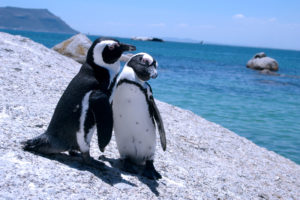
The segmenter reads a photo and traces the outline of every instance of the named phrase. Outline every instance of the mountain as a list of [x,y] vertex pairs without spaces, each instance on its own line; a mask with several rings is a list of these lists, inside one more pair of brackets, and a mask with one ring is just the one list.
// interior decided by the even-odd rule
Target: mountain
[[62,20],[58,17],[53,14],[47,9],[32,9],[12,7],[0,7],[0,28],[2,29],[25,30],[29,31],[44,32],[67,33],[73,34],[78,32],[73,29]]

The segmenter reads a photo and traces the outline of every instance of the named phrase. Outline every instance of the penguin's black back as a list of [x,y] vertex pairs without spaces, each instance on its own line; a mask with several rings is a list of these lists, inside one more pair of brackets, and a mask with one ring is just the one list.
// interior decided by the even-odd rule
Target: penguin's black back
[[76,139],[76,133],[79,129],[79,124],[82,108],[82,101],[86,93],[90,91],[96,90],[100,90],[105,93],[109,96],[111,91],[108,89],[110,77],[109,76],[109,72],[104,68],[97,66],[92,66],[86,63],[82,65],[82,66],[78,74],[71,81],[61,97],[56,107],[53,115],[45,135],[47,135],[54,138],[58,141],[62,141],[65,143],[60,145],[66,146],[71,149],[77,149],[78,147]]

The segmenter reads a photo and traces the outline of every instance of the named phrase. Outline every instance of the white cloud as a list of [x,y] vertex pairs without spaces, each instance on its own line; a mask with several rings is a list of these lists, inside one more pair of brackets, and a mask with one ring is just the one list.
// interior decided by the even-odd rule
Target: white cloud
[[241,14],[237,14],[232,16],[233,19],[239,20],[243,19],[243,22],[246,23],[258,23],[263,24],[276,22],[277,20],[277,18],[273,17],[269,18],[265,18],[249,17],[244,16],[246,15]]
[[238,19],[244,19],[246,17],[242,14],[237,14],[235,15],[231,18]]

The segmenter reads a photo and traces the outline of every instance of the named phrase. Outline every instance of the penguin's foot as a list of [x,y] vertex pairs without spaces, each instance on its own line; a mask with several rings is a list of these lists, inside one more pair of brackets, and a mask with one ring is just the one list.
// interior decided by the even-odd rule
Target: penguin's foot
[[89,153],[90,152],[85,152],[83,153],[82,154],[83,162],[88,165],[92,167],[100,169],[99,168],[102,170],[104,170],[104,168],[105,164],[92,158]]
[[161,179],[162,177],[157,171],[154,166],[153,161],[154,160],[149,160],[145,162],[147,163],[146,164],[144,170],[142,174],[142,176],[144,176],[150,179],[154,180]]
[[46,154],[59,153],[60,151],[56,149],[53,148],[51,144],[47,135],[46,134],[42,134],[42,135],[36,137],[32,139],[30,139],[26,141],[22,141],[21,143],[23,150],[37,153]]
[[134,165],[129,158],[126,158],[123,160],[123,164],[121,169],[126,172],[136,174],[138,173],[136,169],[135,170]]

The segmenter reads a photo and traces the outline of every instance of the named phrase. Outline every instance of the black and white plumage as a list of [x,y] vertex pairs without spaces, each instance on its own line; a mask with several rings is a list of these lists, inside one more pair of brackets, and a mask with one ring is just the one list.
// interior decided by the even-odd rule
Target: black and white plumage
[[163,150],[166,150],[166,140],[164,126],[158,109],[155,103],[150,85],[146,82],[151,78],[157,78],[157,62],[148,54],[144,53],[140,53],[133,56],[126,64],[123,70],[119,75],[113,97],[113,106],[114,130],[117,144],[120,155],[124,160],[124,170],[132,171],[128,163],[132,162],[136,164],[146,165],[145,169],[143,174],[149,178],[154,179],[162,178],[161,176],[155,169],[153,163],[156,145],[156,128],[155,124],[157,124]]
[[97,129],[98,139],[98,144],[101,151],[104,151],[105,146],[109,143],[112,134],[113,120],[111,106],[109,100],[113,88],[120,69],[120,64],[119,59],[124,51],[130,51],[135,50],[134,46],[123,44],[116,40],[104,38],[99,38],[94,41],[89,50],[87,56],[86,61],[82,66],[78,74],[71,81],[61,97],[56,107],[49,125],[45,133],[35,138],[23,142],[23,146],[24,150],[47,154],[57,153],[65,151],[80,151],[87,162],[91,160],[89,153],[90,142],[95,129]]

